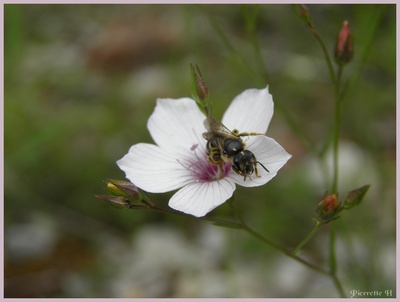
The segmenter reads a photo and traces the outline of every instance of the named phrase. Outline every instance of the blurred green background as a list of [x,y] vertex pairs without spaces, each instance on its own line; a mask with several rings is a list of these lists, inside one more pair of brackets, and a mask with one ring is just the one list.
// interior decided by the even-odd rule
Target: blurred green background
[[[171,217],[149,211],[119,210],[95,198],[94,194],[104,194],[104,179],[125,179],[115,162],[127,153],[130,146],[139,142],[153,142],[145,126],[158,98],[181,98],[191,94],[189,62],[198,64],[208,84],[217,117],[221,117],[233,97],[248,88],[262,88],[268,84],[275,101],[275,113],[268,131],[293,157],[271,182],[262,187],[249,189],[238,187],[234,195],[236,203],[248,223],[267,237],[288,248],[296,246],[311,229],[315,206],[330,186],[321,175],[318,163],[298,133],[304,133],[316,148],[320,148],[330,134],[333,118],[333,89],[321,49],[306,27],[295,15],[291,5],[24,5],[5,4],[4,9],[5,24],[4,135],[4,202],[5,297],[224,297],[228,298],[309,297],[338,297],[331,280],[302,266],[242,232],[220,228],[188,217]],[[309,9],[318,32],[332,54],[338,32],[344,20],[348,20],[354,39],[354,59],[345,69],[343,77],[348,86],[341,130],[339,195],[366,184],[372,184],[363,204],[345,213],[336,223],[339,276],[348,295],[350,290],[392,290],[395,296],[395,244],[396,48],[396,5],[310,5]],[[311,241],[300,255],[314,264],[328,267],[329,226],[325,226]],[[165,207],[173,193],[150,195]],[[229,214],[229,206],[223,205],[211,213],[217,217]]]

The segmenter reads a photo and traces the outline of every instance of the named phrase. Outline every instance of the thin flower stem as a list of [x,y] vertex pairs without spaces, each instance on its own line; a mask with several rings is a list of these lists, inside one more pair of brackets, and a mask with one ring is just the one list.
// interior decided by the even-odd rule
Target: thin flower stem
[[[333,175],[331,193],[338,193],[339,163],[339,144],[340,132],[341,110],[341,96],[340,89],[342,73],[342,65],[338,65],[338,69],[336,79],[334,83],[335,105],[335,112],[333,134]],[[330,237],[329,260],[330,274],[335,286],[339,293],[342,298],[346,296],[340,281],[337,275],[337,263],[335,249],[335,240],[336,234],[335,223],[332,223],[331,226]]]
[[339,141],[340,131],[341,109],[340,83],[341,82],[342,68],[343,67],[339,66],[336,80],[335,81],[335,114],[334,118],[333,141],[333,155],[334,169],[332,187],[331,192],[335,194],[338,190],[338,185],[339,163]]
[[319,35],[315,28],[312,27],[308,29],[310,30],[310,31],[316,39],[317,41],[320,45],[324,54],[325,60],[328,66],[329,74],[332,82],[335,86],[335,75],[333,66],[329,53],[326,48],[325,44]]
[[303,247],[307,244],[316,233],[319,229],[321,225],[320,223],[316,223],[313,228],[301,242],[291,251],[291,254],[295,255],[299,253]]
[[308,267],[308,268],[326,275],[330,274],[326,271],[312,264],[293,254],[288,250],[280,246],[268,239],[263,236],[249,227],[246,223],[242,223],[242,229],[260,240],[266,244],[272,247],[278,251],[282,253],[296,261]]
[[345,298],[346,296],[341,283],[337,275],[337,264],[335,250],[335,242],[336,232],[335,225],[334,223],[331,225],[330,240],[329,262],[330,274],[336,288],[340,294],[341,298]]
[[238,223],[233,221],[225,220],[213,217],[204,216],[202,217],[196,217],[189,215],[186,214],[182,212],[167,209],[158,207],[159,206],[154,206],[152,207],[148,207],[145,209],[150,209],[165,214],[180,216],[184,217],[188,217],[205,221],[212,222],[219,225],[234,228],[241,228],[241,224]]
[[243,219],[236,209],[233,204],[233,202],[229,202],[230,205],[241,226],[241,229],[252,235],[256,238],[280,252],[291,258],[296,261],[304,265],[313,270],[326,275],[329,275],[330,273],[312,264],[293,254],[288,250],[265,237],[248,226]]
[[[147,207],[142,209],[149,209],[157,211],[161,213],[180,216],[193,218],[216,223],[225,226],[233,226],[238,229],[244,230],[245,231],[259,240],[296,261],[302,264],[312,270],[331,277],[337,289],[342,297],[346,297],[342,287],[341,283],[336,274],[336,262],[332,252],[333,245],[331,245],[330,271],[327,271],[312,264],[295,255],[294,253],[280,246],[257,232],[248,226],[242,218],[238,213],[232,203],[233,202],[229,202],[239,222],[232,221],[219,219],[218,218],[203,216],[205,217],[198,217],[190,216],[184,213],[167,209],[161,208],[157,206]],[[315,227],[311,233],[315,232],[319,228]],[[334,233],[331,237],[331,241],[334,241]],[[312,237],[312,234],[306,237]]]
[[329,261],[330,274],[335,274],[337,270],[337,264],[335,254],[335,248],[334,250],[335,243],[336,231],[334,226],[333,224],[331,225],[330,240]]
[[342,285],[339,279],[335,273],[333,276],[332,274],[332,278],[334,282],[336,288],[339,293],[341,298],[346,298],[346,294],[345,293]]
[[[341,108],[341,97],[344,97],[340,93],[340,89],[342,70],[342,66],[339,65],[338,71],[335,78],[335,74],[333,64],[324,42],[323,41],[313,26],[309,26],[309,29],[320,45],[324,54],[332,84],[334,87],[334,92],[335,110],[333,132],[332,140],[333,144],[333,166],[332,192],[335,193],[338,191],[339,159],[339,142],[340,130]],[[335,234],[334,223],[332,223],[330,238],[329,256],[330,274],[335,286],[341,297],[346,297],[342,286],[337,274],[337,270],[335,248]],[[304,240],[295,248],[295,252],[299,250],[303,245],[313,237],[318,228],[316,226]]]
[[280,252],[291,258],[296,261],[317,272],[321,273],[325,275],[331,275],[331,273],[312,264],[295,255],[290,251],[268,239],[254,230],[248,226],[236,210],[232,202],[229,202],[237,219],[239,220],[239,222],[220,219],[213,217],[204,216],[202,217],[198,217],[190,216],[182,212],[161,208],[155,205],[151,207],[149,206],[142,209],[147,209],[154,210],[161,213],[180,216],[193,218],[215,223],[219,225],[228,227],[232,227],[243,230],[252,235],[256,238]]

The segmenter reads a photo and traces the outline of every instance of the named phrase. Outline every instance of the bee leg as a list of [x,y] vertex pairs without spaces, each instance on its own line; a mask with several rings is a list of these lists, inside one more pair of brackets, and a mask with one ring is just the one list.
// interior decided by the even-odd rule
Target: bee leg
[[217,148],[213,148],[209,150],[208,157],[208,161],[214,164],[219,165],[221,160],[221,153],[219,149]]
[[219,172],[220,178],[223,178],[224,176],[223,163],[224,163],[222,159],[221,158],[221,153],[219,149],[217,148],[211,148],[208,153],[208,161],[212,164],[217,166]]
[[251,132],[246,132],[238,133],[238,130],[236,135],[240,137],[243,136],[265,136],[267,135],[263,133]]
[[219,171],[220,175],[220,178],[223,178],[224,176],[224,172],[222,163],[219,163],[218,166]]
[[256,164],[254,167],[254,172],[255,170],[256,177],[260,178],[261,177],[258,173],[258,170]]

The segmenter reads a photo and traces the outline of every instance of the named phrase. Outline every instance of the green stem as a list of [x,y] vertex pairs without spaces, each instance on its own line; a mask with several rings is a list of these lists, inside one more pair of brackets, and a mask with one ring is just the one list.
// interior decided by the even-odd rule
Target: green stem
[[276,250],[282,253],[296,261],[315,271],[322,273],[326,275],[329,275],[329,273],[322,269],[312,264],[293,254],[288,250],[280,246],[268,239],[263,236],[249,227],[247,224],[242,224],[242,229],[252,235],[266,244],[272,247]]
[[230,205],[235,215],[239,221],[242,230],[243,230],[250,234],[264,243],[270,246],[276,250],[282,253],[296,261],[300,263],[313,270],[326,275],[330,275],[328,274],[330,273],[310,263],[295,255],[290,251],[280,246],[262,235],[255,231],[247,225],[243,219],[237,211],[232,202],[229,202]]
[[335,240],[336,234],[335,225],[333,222],[331,226],[330,241],[329,260],[329,264],[330,274],[335,286],[339,293],[341,297],[341,298],[345,298],[346,296],[341,283],[337,275],[337,264],[335,252]]
[[193,218],[216,223],[224,226],[228,226],[243,230],[250,234],[264,243],[270,246],[276,250],[282,253],[296,261],[304,265],[310,269],[325,275],[331,275],[331,272],[326,271],[310,263],[295,255],[290,251],[282,247],[255,231],[246,224],[242,218],[238,213],[232,203],[233,202],[229,202],[233,210],[235,215],[239,221],[239,222],[224,220],[212,217],[205,216],[201,217],[188,216],[187,214],[180,212],[167,209],[161,208],[157,206],[147,207],[144,209],[150,209],[164,214],[168,214],[173,215]]
[[316,233],[319,229],[321,225],[321,224],[317,222],[313,228],[303,240],[291,251],[291,254],[295,255],[299,253],[303,247],[307,244]]
[[[338,70],[336,77],[331,59],[324,43],[318,34],[314,27],[309,27],[310,32],[315,36],[323,51],[328,68],[330,77],[334,87],[335,105],[333,132],[333,175],[331,192],[334,193],[338,192],[339,161],[339,144],[340,130],[341,108],[341,97],[340,90],[342,71],[342,67],[340,64]],[[329,256],[330,274],[335,286],[341,297],[345,297],[346,296],[340,281],[337,275],[337,269],[335,249],[335,234],[334,223],[332,223],[330,238]],[[304,239],[312,238],[312,234]]]
[[331,273],[332,275],[336,274],[337,268],[337,264],[335,254],[335,248],[334,250],[336,233],[333,223],[331,226],[330,239],[329,261],[330,274]]
[[[338,193],[339,164],[339,143],[340,131],[341,109],[341,99],[340,88],[342,73],[342,65],[339,65],[336,78],[334,88],[335,86],[335,112],[333,132],[333,175],[331,193]],[[330,235],[329,263],[330,269],[330,274],[337,290],[342,298],[346,296],[340,281],[337,275],[337,263],[335,249],[335,240],[336,234],[335,225],[336,224],[332,223]]]
[[211,222],[224,226],[234,228],[241,228],[241,224],[233,221],[225,220],[213,217],[204,216],[202,217],[197,217],[185,214],[186,213],[180,212],[158,207],[159,206],[154,206],[152,207],[146,207],[146,209],[154,210],[161,213],[166,214],[185,217],[189,217],[195,219]]
[[333,137],[333,155],[334,169],[332,187],[331,192],[335,194],[338,190],[338,186],[339,164],[339,144],[340,128],[341,110],[340,81],[341,83],[342,68],[343,67],[339,66],[337,76],[335,83],[335,114],[334,118]]
[[332,83],[335,84],[335,75],[333,65],[328,51],[325,45],[325,44],[315,29],[316,28],[310,27],[309,29],[310,31],[316,39],[317,41],[320,45],[324,54],[325,60],[328,66],[329,73]]

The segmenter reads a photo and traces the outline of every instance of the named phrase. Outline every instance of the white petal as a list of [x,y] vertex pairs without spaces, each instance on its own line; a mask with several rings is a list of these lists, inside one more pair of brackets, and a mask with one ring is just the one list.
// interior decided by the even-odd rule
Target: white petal
[[195,102],[195,101],[189,98],[182,98],[180,99],[158,99],[155,109],[148,121],[147,126],[152,137],[157,145],[159,145],[163,149],[174,153],[183,155],[187,152],[194,146],[198,144],[201,150],[205,151],[206,142],[202,136],[202,133],[206,131],[203,123],[205,119],[204,114],[200,111]]
[[226,111],[222,119],[222,123],[230,130],[236,129],[242,132],[254,132],[265,133],[267,130],[273,114],[274,106],[272,96],[268,91],[268,87],[264,89],[248,89],[236,96]]
[[163,150],[160,147],[150,144],[139,143],[131,147],[128,153],[121,159],[117,161],[118,166],[125,172],[127,178],[138,187],[148,192],[157,193],[165,192],[177,189],[183,186],[189,182],[193,181],[193,175],[179,163],[176,157],[170,153]]
[[198,217],[202,217],[215,208],[223,203],[231,197],[235,189],[235,184],[230,179],[222,179],[218,181],[204,182],[194,182],[186,186],[177,192],[169,201],[169,206],[174,209]]
[[229,173],[229,178],[234,179],[237,184],[247,187],[253,187],[263,185],[271,180],[277,173],[285,164],[292,156],[286,152],[281,145],[280,145],[273,139],[266,136],[256,136],[258,137],[253,137],[248,141],[245,148],[254,153],[257,160],[266,167],[270,171],[268,172],[259,164],[257,164],[258,174],[262,177],[256,177],[254,172],[252,176],[252,180],[246,178],[246,181],[244,181],[244,177],[238,175],[234,173]]

